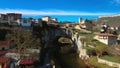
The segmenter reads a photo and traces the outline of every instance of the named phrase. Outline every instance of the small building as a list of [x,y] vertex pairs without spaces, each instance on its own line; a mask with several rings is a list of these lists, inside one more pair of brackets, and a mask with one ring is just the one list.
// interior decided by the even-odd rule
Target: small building
[[57,22],[57,18],[52,18],[53,23],[54,22]]
[[10,68],[10,60],[12,60],[8,57],[0,57],[0,68]]
[[7,20],[8,18],[6,14],[0,14],[0,20]]
[[8,21],[9,25],[14,26],[18,26],[18,21],[17,23],[18,19],[21,19],[22,18],[22,14],[18,13],[8,13],[6,14],[8,18]]
[[82,29],[93,30],[93,28],[94,24],[90,21],[88,20],[84,20],[81,18],[79,18],[79,23]]
[[0,24],[9,24],[11,26],[16,26],[17,25],[18,27],[18,19],[21,19],[22,18],[22,14],[18,13],[8,13],[6,14],[0,14]]
[[34,62],[34,59],[30,58],[23,58],[25,59],[21,59],[19,63],[19,67],[22,68],[34,68],[34,64],[33,66]]
[[6,14],[0,14],[0,25],[4,25],[8,24],[8,20],[7,22],[8,18]]
[[30,27],[32,23],[32,20],[28,18],[22,18],[20,24],[21,26],[26,27]]
[[40,25],[38,26],[42,27],[42,20],[40,19],[33,19],[31,26]]
[[9,50],[0,50],[0,56],[2,56],[11,51]]
[[48,22],[49,22],[50,18],[50,16],[43,16],[42,20]]
[[117,44],[117,36],[112,34],[106,33],[98,33],[100,34],[95,34],[97,35],[93,38],[107,45],[112,45]]
[[42,20],[47,22],[48,23],[56,23],[57,22],[57,18],[52,18],[49,16],[43,16]]
[[13,20],[13,21],[18,19],[22,18],[22,14],[18,13],[7,13],[8,19]]
[[117,31],[117,33],[120,33],[120,27],[114,26],[108,28],[115,31]]
[[9,41],[0,41],[0,50],[8,50],[12,47],[11,46]]

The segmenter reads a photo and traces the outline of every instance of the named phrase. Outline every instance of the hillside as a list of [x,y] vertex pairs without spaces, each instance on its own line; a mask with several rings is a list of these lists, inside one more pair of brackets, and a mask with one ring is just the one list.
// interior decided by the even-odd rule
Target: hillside
[[104,22],[108,24],[110,26],[119,26],[120,28],[120,16],[115,16],[117,17],[106,17],[98,18],[97,22],[100,23]]

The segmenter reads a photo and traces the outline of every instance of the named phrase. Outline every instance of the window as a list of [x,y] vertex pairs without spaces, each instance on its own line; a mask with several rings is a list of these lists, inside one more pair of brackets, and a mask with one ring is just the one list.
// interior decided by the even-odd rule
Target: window
[[103,36],[99,36],[99,39],[103,39]]
[[107,39],[107,36],[104,36],[103,39]]
[[27,23],[27,20],[24,20],[23,23]]
[[2,47],[2,50],[5,50],[5,47]]

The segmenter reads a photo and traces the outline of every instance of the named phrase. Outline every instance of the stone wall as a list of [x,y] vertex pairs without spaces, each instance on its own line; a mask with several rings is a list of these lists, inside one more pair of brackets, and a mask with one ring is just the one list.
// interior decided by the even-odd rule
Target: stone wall
[[72,37],[73,42],[75,43],[74,46],[75,47],[78,52],[79,50],[79,56],[82,60],[83,59],[87,60],[89,57],[87,54],[87,53],[86,49],[81,48],[85,45],[81,42],[80,38],[81,40],[81,36],[80,35],[76,33],[76,35],[75,33]]
[[98,57],[98,62],[101,63],[106,64],[110,66],[120,68],[120,63],[117,63],[109,61],[99,58]]
[[79,56],[81,59],[87,60],[89,57],[87,54],[87,50],[86,49],[82,49],[81,47],[80,51]]

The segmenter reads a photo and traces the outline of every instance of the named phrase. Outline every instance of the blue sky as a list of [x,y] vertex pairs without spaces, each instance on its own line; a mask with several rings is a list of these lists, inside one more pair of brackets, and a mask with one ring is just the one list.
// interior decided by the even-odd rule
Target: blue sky
[[23,17],[33,17],[38,18],[42,16],[46,15],[54,17],[57,17],[59,21],[77,21],[79,17],[87,18],[89,19],[94,18],[98,18],[96,17],[102,15],[115,14],[120,13],[120,0],[1,0],[0,5],[0,13],[6,13],[11,12],[22,13],[23,15]]

